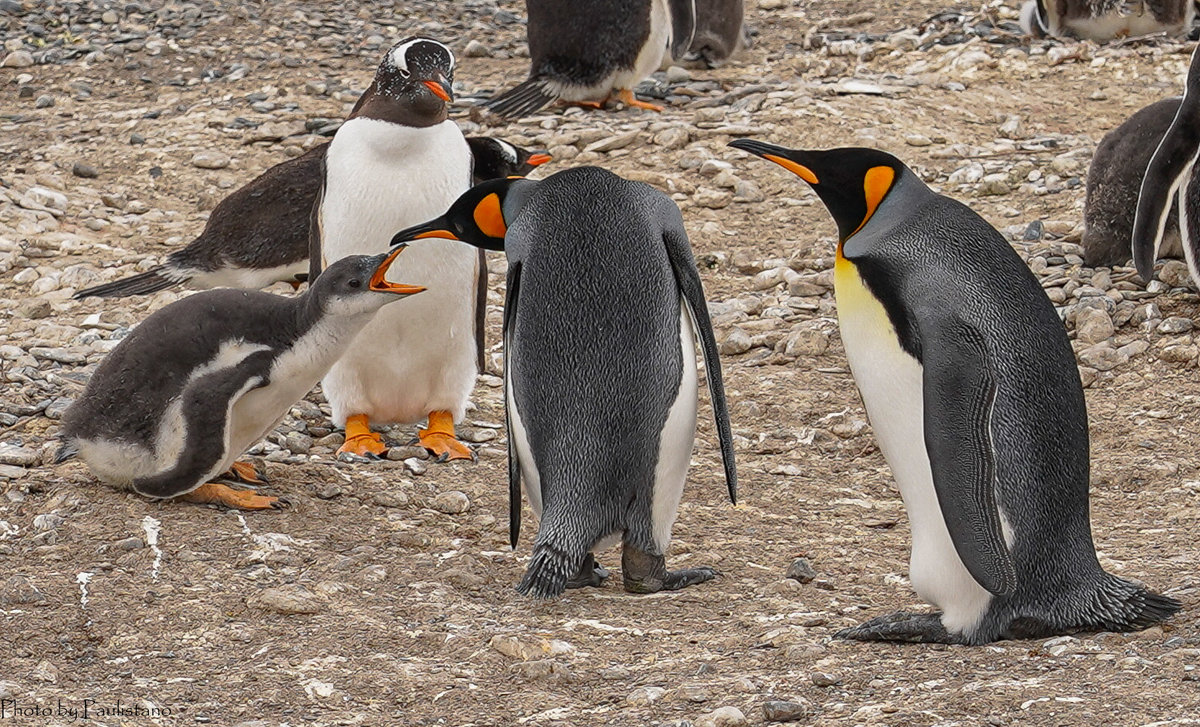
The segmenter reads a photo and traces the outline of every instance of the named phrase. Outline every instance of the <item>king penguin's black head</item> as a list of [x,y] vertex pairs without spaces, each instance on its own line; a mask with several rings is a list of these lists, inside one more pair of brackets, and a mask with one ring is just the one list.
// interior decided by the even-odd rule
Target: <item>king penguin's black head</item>
[[396,245],[420,238],[439,238],[457,240],[485,250],[503,251],[505,236],[511,223],[519,213],[529,192],[538,182],[518,177],[486,181],[471,188],[456,200],[445,214],[428,222],[402,230],[393,236],[391,244]]
[[748,139],[738,139],[728,145],[754,154],[776,163],[800,177],[812,187],[830,212],[838,226],[840,240],[845,240],[865,225],[896,182],[900,180],[905,167],[897,158],[885,152],[867,148],[841,148],[829,150],[796,150]]
[[440,42],[428,38],[409,37],[394,45],[385,55],[378,68],[372,85],[360,99],[350,114],[351,118],[363,116],[413,126],[429,125],[426,120],[439,123],[447,117],[447,103],[453,100],[452,87],[455,59],[449,48]]

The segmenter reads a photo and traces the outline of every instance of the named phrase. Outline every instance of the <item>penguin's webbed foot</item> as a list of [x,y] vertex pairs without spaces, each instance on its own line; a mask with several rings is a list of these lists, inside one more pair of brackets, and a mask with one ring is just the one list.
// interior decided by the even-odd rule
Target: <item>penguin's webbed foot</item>
[[942,623],[940,612],[930,613],[916,613],[900,611],[872,619],[858,626],[843,629],[835,634],[835,638],[863,641],[876,641],[922,643],[963,644],[968,643],[962,637],[948,632]]
[[720,573],[713,568],[705,566],[671,571],[666,570],[664,556],[647,553],[625,543],[622,555],[622,572],[624,588],[629,593],[647,594],[667,590],[678,590],[714,579]]
[[619,100],[629,107],[659,112],[663,112],[663,107],[649,102],[642,101],[636,98],[632,89],[621,89],[618,93]]
[[265,496],[249,490],[236,489],[220,483],[207,483],[194,490],[179,496],[180,500],[205,504],[219,504],[230,508],[246,510],[255,510],[284,509],[291,504],[285,497]]
[[237,461],[232,464],[228,472],[222,475],[223,478],[248,484],[257,485],[266,484],[268,480],[262,470],[253,463],[249,461]]
[[609,571],[596,562],[593,553],[588,553],[576,574],[567,580],[566,589],[574,589],[588,587],[601,587],[610,575]]
[[462,459],[475,460],[475,455],[473,451],[456,438],[452,415],[447,411],[436,411],[429,414],[429,428],[418,430],[418,438],[420,445],[429,451],[435,458],[439,462]]
[[358,414],[347,417],[346,424],[346,440],[336,453],[339,458],[344,454],[355,455],[359,457],[380,459],[385,455],[388,449],[379,433],[371,431],[369,425],[369,417],[365,414]]
[[608,99],[607,96],[604,100],[598,101],[561,101],[563,105],[580,107],[595,110],[603,110]]

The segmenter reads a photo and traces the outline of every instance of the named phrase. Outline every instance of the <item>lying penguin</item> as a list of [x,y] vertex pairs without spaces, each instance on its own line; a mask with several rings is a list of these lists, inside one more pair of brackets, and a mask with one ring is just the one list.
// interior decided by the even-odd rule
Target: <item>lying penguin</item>
[[514,179],[489,182],[467,191],[442,217],[397,233],[393,243],[421,237],[443,237],[506,253],[509,263],[503,325],[509,454],[510,534],[514,548],[519,534],[521,482],[540,521],[532,559],[517,591],[540,598],[556,597],[569,587],[600,584],[608,572],[596,566],[592,552],[622,540],[622,574],[626,591],[642,593],[679,589],[714,578],[716,571],[703,566],[668,572],[664,560],[694,444],[697,406],[697,371],[693,330],[699,334],[730,497],[736,501],[736,473],[720,364],[702,287],[678,208],[663,193],[593,166],[562,171],[541,181]]
[[911,582],[918,595],[942,610],[935,613],[893,613],[838,633],[849,639],[980,644],[1007,638],[1037,638],[1083,630],[1137,630],[1163,620],[1181,608],[1178,602],[1102,570],[1091,539],[1088,506],[1089,450],[1086,408],[1074,356],[1061,320],[1033,274],[997,230],[964,205],[934,192],[894,156],[874,149],[795,150],[741,138],[729,145],[771,160],[804,179],[820,197],[838,225],[835,290],[841,336],[850,365],[881,450],[893,471],[912,526]]
[[[142,273],[81,290],[73,298],[114,297],[147,294],[184,284],[194,288],[230,287],[261,288],[283,281],[298,286],[309,273],[310,214],[324,179],[324,164],[329,145],[328,141],[297,157],[277,164],[228,196],[214,208],[201,234],[183,248],[169,254],[165,262]],[[526,150],[502,140],[489,137],[467,137],[473,161],[472,177],[475,183],[527,173],[551,158],[543,152]]]
[[137,327],[100,363],[80,398],[64,412],[58,463],[78,454],[96,476],[108,484],[154,498],[180,497],[188,501],[217,503],[244,509],[279,508],[286,502],[212,481],[231,469],[233,478],[251,482],[259,481],[253,466],[236,460],[244,451],[272,430],[292,406],[312,389],[350,342],[384,305],[424,290],[420,287],[390,282],[386,274],[403,247],[386,255],[349,257],[335,263],[303,294],[290,298],[257,291],[225,289],[200,292],[158,310]]
[[1181,34],[1190,30],[1196,13],[1194,0],[1139,0],[1135,3],[1124,0],[1027,0],[1020,13],[1020,25],[1025,33],[1041,39],[1048,36],[1070,37],[1101,42],[1118,38],[1142,36],[1157,33]]

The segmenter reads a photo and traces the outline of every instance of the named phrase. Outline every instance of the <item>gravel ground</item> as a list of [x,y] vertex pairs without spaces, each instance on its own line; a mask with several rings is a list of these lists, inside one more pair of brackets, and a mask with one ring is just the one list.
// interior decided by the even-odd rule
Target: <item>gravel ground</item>
[[[86,702],[92,725],[740,725],[790,720],[813,725],[1180,725],[1200,723],[1200,581],[1197,345],[1194,328],[1200,305],[1183,264],[1169,261],[1148,287],[1127,267],[1085,268],[1079,247],[1086,169],[1099,138],[1138,108],[1180,90],[1191,46],[1172,39],[1115,43],[1031,42],[1015,34],[1016,1],[946,7],[931,0],[824,3],[808,0],[760,0],[747,11],[755,45],[722,69],[670,69],[645,88],[667,104],[666,112],[553,110],[502,127],[471,120],[470,103],[525,78],[524,4],[508,0],[229,3],[0,0],[0,485],[0,724],[76,725]],[[383,50],[412,32],[446,40],[459,54],[456,115],[467,132],[493,134],[556,156],[534,176],[594,163],[668,191],[683,209],[718,329],[742,479],[742,505],[727,502],[706,406],[669,563],[715,565],[724,577],[680,593],[630,597],[614,584],[538,604],[513,593],[531,546],[530,528],[515,552],[507,548],[505,451],[498,342],[503,275],[492,277],[489,359],[464,430],[480,454],[477,464],[438,464],[402,445],[383,464],[340,464],[324,401],[315,391],[254,451],[292,510],[249,514],[147,500],[100,486],[79,463],[51,465],[59,417],[98,361],[146,314],[186,294],[175,290],[131,300],[71,300],[75,290],[148,268],[198,233],[215,202],[265,168],[326,140],[368,82]],[[793,146],[873,145],[896,153],[938,190],[968,203],[1013,241],[1063,315],[1078,355],[1093,435],[1093,531],[1104,566],[1184,601],[1182,614],[1141,634],[1088,634],[975,648],[844,643],[829,638],[837,629],[901,607],[921,607],[907,580],[908,522],[849,375],[837,331],[832,286],[834,224],[798,179],[724,145],[746,134]],[[394,427],[391,439],[407,443],[414,427]]]

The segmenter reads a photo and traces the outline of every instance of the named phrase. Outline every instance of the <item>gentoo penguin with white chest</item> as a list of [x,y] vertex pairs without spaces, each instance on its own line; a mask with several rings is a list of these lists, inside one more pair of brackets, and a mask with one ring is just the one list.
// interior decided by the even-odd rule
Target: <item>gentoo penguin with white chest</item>
[[[468,146],[458,126],[447,117],[455,57],[445,45],[427,38],[408,38],[395,45],[380,64],[375,79],[335,136],[326,155],[324,185],[315,207],[310,256],[313,278],[326,265],[345,256],[385,252],[395,231],[442,213],[471,183],[471,160]],[[346,427],[346,440],[339,452],[377,456],[387,451],[381,436],[370,429],[370,423],[417,422],[428,416],[428,427],[419,431],[420,442],[440,459],[471,459],[472,452],[454,437],[454,423],[462,419],[475,379],[482,348],[482,315],[486,271],[481,252],[447,241],[435,241],[415,247],[406,261],[407,279],[430,290],[405,311],[384,310],[365,329],[321,382],[335,423]]]
[[126,336],[98,366],[81,396],[64,413],[58,462],[78,454],[96,476],[111,485],[152,497],[218,503],[245,509],[283,507],[285,501],[213,482],[228,470],[236,480],[259,482],[253,466],[236,460],[244,451],[274,429],[295,402],[302,400],[360,330],[386,304],[422,291],[421,287],[391,282],[386,277],[399,251],[386,255],[349,257],[337,262],[303,295],[288,298],[258,291],[226,289],[199,292],[156,311]]
[[662,107],[635,99],[632,88],[660,67],[666,56],[681,58],[690,47],[696,23],[695,0],[588,0],[584,2],[563,2],[559,0],[526,0],[528,18],[527,31],[531,67],[528,79],[514,88],[486,102],[484,106],[502,117],[514,118],[531,114],[554,100],[601,108],[615,89],[625,105],[661,112]]
[[730,145],[775,162],[804,179],[825,204],[838,226],[835,289],[840,330],[847,357],[881,450],[892,470],[912,526],[910,579],[917,594],[940,609],[938,613],[895,613],[840,632],[839,636],[852,639],[980,644],[1007,638],[1033,638],[1084,630],[1141,630],[1175,613],[1180,603],[1102,570],[1092,543],[1088,510],[1089,458],[1087,414],[1075,360],[1061,321],[1033,274],[998,232],[966,206],[934,192],[894,156],[874,149],[795,150],[741,138]]
[[509,262],[503,329],[509,453],[510,533],[514,548],[519,534],[521,482],[540,521],[532,558],[518,591],[540,598],[556,597],[567,587],[599,584],[608,573],[596,566],[591,552],[621,540],[624,589],[641,593],[678,589],[712,579],[716,571],[702,566],[668,572],[664,559],[685,480],[695,437],[698,381],[693,330],[699,335],[730,497],[736,499],[736,475],[719,359],[701,283],[678,209],[663,193],[593,166],[559,172],[541,181],[515,179],[484,183],[464,194],[441,218],[397,233],[394,241],[441,236],[504,252]]

